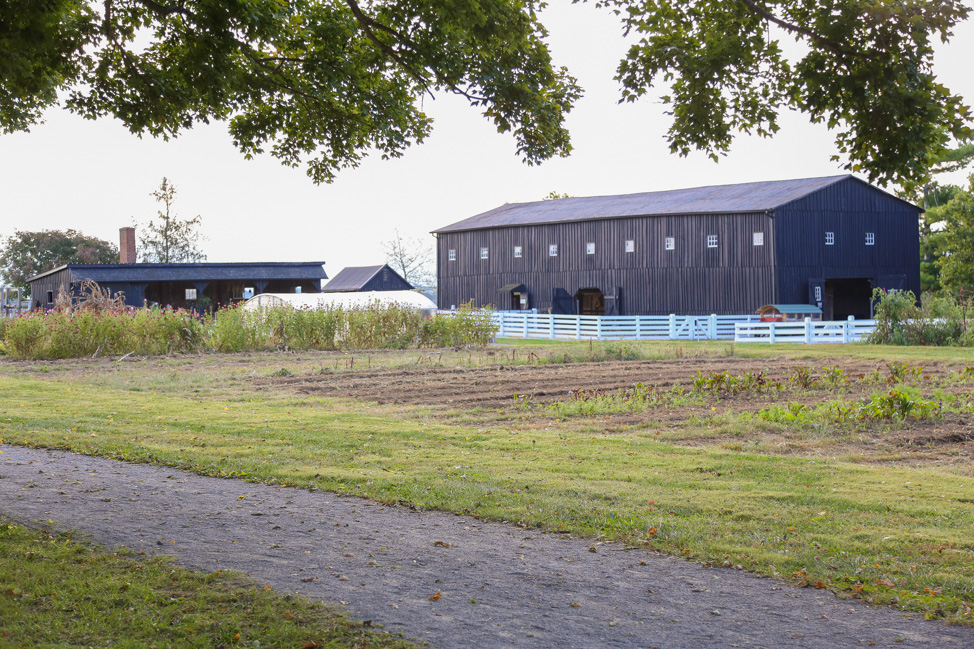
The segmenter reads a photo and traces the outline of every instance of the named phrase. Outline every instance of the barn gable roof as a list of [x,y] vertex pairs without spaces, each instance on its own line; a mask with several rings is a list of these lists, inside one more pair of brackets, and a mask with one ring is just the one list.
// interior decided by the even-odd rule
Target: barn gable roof
[[728,185],[720,185],[624,195],[569,198],[523,203],[510,203],[436,230],[435,234],[485,228],[556,223],[638,216],[689,214],[720,214],[766,212],[786,205],[834,184],[845,181],[856,182],[899,201],[900,200],[849,174],[816,178],[756,182]]
[[336,274],[323,288],[323,292],[355,292],[365,290],[366,285],[381,272],[385,270],[401,282],[404,290],[409,290],[404,287],[412,287],[398,273],[387,264],[373,266],[355,267],[346,267]]
[[27,281],[32,282],[54,273],[67,270],[71,273],[72,281],[92,280],[96,282],[135,282],[209,281],[244,280],[294,280],[328,279],[323,267],[325,262],[244,262],[240,263],[187,263],[87,264],[72,264],[64,265],[33,277]]

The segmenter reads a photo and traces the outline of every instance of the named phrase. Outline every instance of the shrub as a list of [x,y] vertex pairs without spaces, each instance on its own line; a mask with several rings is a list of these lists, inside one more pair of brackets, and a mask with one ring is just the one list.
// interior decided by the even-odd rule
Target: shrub
[[917,306],[914,294],[909,291],[886,292],[877,288],[874,292],[876,329],[868,338],[868,342],[876,344],[915,345],[971,345],[974,341],[965,326],[965,307],[950,296],[927,293],[922,296],[922,306]]

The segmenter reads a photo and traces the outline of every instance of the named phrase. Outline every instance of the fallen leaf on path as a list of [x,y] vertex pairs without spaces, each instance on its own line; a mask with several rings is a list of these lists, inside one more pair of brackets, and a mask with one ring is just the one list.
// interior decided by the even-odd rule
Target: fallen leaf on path
[[442,595],[443,594],[439,591],[438,590],[435,594],[429,597],[430,601],[436,601],[440,599]]

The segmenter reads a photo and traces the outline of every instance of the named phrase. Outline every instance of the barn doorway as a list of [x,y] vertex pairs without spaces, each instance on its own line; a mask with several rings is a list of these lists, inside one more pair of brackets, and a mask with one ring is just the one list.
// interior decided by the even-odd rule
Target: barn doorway
[[870,319],[872,315],[872,282],[870,278],[843,278],[839,279],[825,279],[825,304],[823,310],[823,318],[829,320],[846,320],[850,315],[857,319]]
[[602,291],[597,288],[586,288],[577,290],[575,297],[578,302],[578,313],[581,315],[591,315],[602,316],[606,314],[606,306],[605,297]]

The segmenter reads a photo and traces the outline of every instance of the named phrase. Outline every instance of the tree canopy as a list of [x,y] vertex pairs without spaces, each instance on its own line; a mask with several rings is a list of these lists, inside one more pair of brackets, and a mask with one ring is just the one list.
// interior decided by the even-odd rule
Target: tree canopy
[[[85,117],[115,116],[135,133],[170,138],[199,123],[225,119],[235,144],[247,156],[268,152],[292,167],[304,165],[315,182],[330,181],[341,168],[357,165],[368,151],[395,157],[430,133],[431,119],[422,111],[422,97],[439,92],[458,93],[481,111],[499,130],[514,133],[519,153],[528,164],[571,152],[564,120],[581,91],[566,70],[553,66],[535,0],[36,0],[8,0],[0,10],[0,131],[25,130],[38,121],[45,109],[60,102]],[[782,109],[799,110],[836,131],[836,143],[849,168],[883,184],[921,182],[927,177],[927,159],[972,138],[970,108],[934,78],[933,42],[950,38],[953,27],[971,13],[962,0],[692,0],[592,0],[596,5],[619,15],[626,31],[639,37],[617,70],[624,101],[634,101],[658,87],[673,119],[668,134],[670,150],[684,156],[696,147],[716,158],[727,152],[736,132],[774,135]],[[787,55],[782,40],[800,40],[799,54]]]
[[964,291],[969,298],[974,291],[974,175],[970,175],[968,189],[959,189],[939,213],[946,223],[946,228],[942,234],[942,246],[947,252],[937,259],[940,270],[940,280],[944,288],[952,292]]
[[[693,148],[705,150],[714,158],[727,151],[736,131],[770,136],[778,130],[778,112],[783,108],[797,109],[836,131],[837,148],[847,159],[846,167],[882,184],[918,182],[928,178],[928,158],[939,157],[954,142],[967,142],[972,137],[970,107],[936,80],[933,70],[933,42],[948,40],[956,23],[966,19],[971,11],[962,0],[931,2],[923,0],[694,0],[598,0],[620,14],[627,29],[640,37],[618,69],[625,100],[636,100],[656,85],[669,82],[672,88],[662,96],[673,120],[668,134],[671,151],[685,155]],[[789,55],[782,46],[783,36],[800,40],[801,54]]]
[[80,232],[70,229],[66,231],[48,230],[36,232],[24,231],[17,231],[0,245],[0,274],[8,285],[23,288],[29,296],[28,278],[69,263],[89,264],[118,262],[118,250],[113,244],[101,239],[85,235]]
[[174,263],[200,262],[206,260],[206,256],[199,246],[199,242],[205,238],[198,232],[203,218],[199,215],[189,219],[180,219],[173,209],[176,196],[176,187],[164,176],[158,188],[150,194],[163,206],[157,213],[157,219],[151,219],[144,225],[136,225],[138,240],[138,257],[141,262]]

